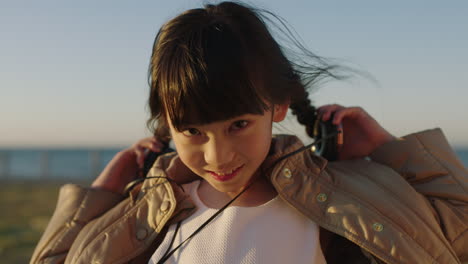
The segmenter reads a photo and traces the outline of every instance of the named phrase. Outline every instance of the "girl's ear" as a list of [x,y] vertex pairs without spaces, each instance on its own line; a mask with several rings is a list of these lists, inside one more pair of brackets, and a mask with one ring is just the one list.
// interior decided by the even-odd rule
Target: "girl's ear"
[[275,122],[279,122],[283,121],[286,116],[287,112],[289,108],[289,103],[284,103],[286,104],[280,104],[274,105],[273,121]]

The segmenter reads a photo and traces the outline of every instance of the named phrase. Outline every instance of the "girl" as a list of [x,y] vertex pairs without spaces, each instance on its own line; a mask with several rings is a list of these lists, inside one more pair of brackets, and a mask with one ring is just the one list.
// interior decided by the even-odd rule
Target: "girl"
[[[56,210],[34,253],[31,263],[404,263],[457,263],[468,260],[468,236],[467,227],[468,181],[466,169],[456,158],[440,130],[436,129],[396,138],[383,128],[361,108],[329,105],[315,109],[310,103],[306,89],[326,77],[336,77],[336,68],[307,52],[315,64],[298,64],[288,60],[283,51],[267,29],[260,13],[252,8],[232,2],[223,3],[186,11],[165,24],[156,37],[150,65],[150,94],[151,124],[156,123],[155,138],[141,140],[132,147],[117,154],[89,189],[67,184],[61,189]],[[293,136],[272,136],[272,124],[285,118],[289,107],[311,136],[317,119],[342,126],[342,143],[339,147],[338,161],[330,162],[316,155]],[[160,153],[171,138],[178,151],[159,156],[149,173],[128,191],[124,189],[142,167],[147,148]]]

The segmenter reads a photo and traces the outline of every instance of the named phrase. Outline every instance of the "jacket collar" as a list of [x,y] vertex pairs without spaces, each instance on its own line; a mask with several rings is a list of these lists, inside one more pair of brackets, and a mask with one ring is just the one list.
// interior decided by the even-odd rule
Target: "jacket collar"
[[262,166],[266,169],[270,169],[268,176],[271,181],[281,175],[285,176],[285,171],[289,176],[289,171],[292,179],[295,175],[303,175],[305,174],[310,175],[312,173],[316,175],[320,173],[325,167],[328,161],[325,159],[313,154],[311,149],[305,148],[303,143],[298,137],[290,135],[277,135],[273,137],[270,152]]

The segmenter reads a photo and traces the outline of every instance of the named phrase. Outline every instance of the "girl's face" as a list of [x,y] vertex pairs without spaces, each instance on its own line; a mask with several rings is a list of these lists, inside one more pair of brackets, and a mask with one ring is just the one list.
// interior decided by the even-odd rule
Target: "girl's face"
[[195,173],[204,179],[213,187],[220,192],[235,193],[239,192],[243,187],[247,185],[254,174],[266,158],[270,147],[272,135],[272,122],[280,122],[285,118],[288,107],[288,103],[283,105],[275,105],[272,110],[265,111],[262,115],[247,114],[228,120],[215,122],[204,125],[197,125],[183,128],[182,131],[178,131],[168,122],[172,137],[176,147],[178,154],[185,165]]

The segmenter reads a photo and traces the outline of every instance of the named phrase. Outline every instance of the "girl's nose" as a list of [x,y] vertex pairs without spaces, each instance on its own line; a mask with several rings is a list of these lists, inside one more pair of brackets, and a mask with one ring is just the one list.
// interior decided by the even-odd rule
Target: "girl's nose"
[[225,166],[230,166],[233,160],[234,156],[234,151],[231,145],[227,142],[220,140],[215,140],[211,139],[206,145],[204,154],[206,163],[210,165],[218,170],[231,169]]

